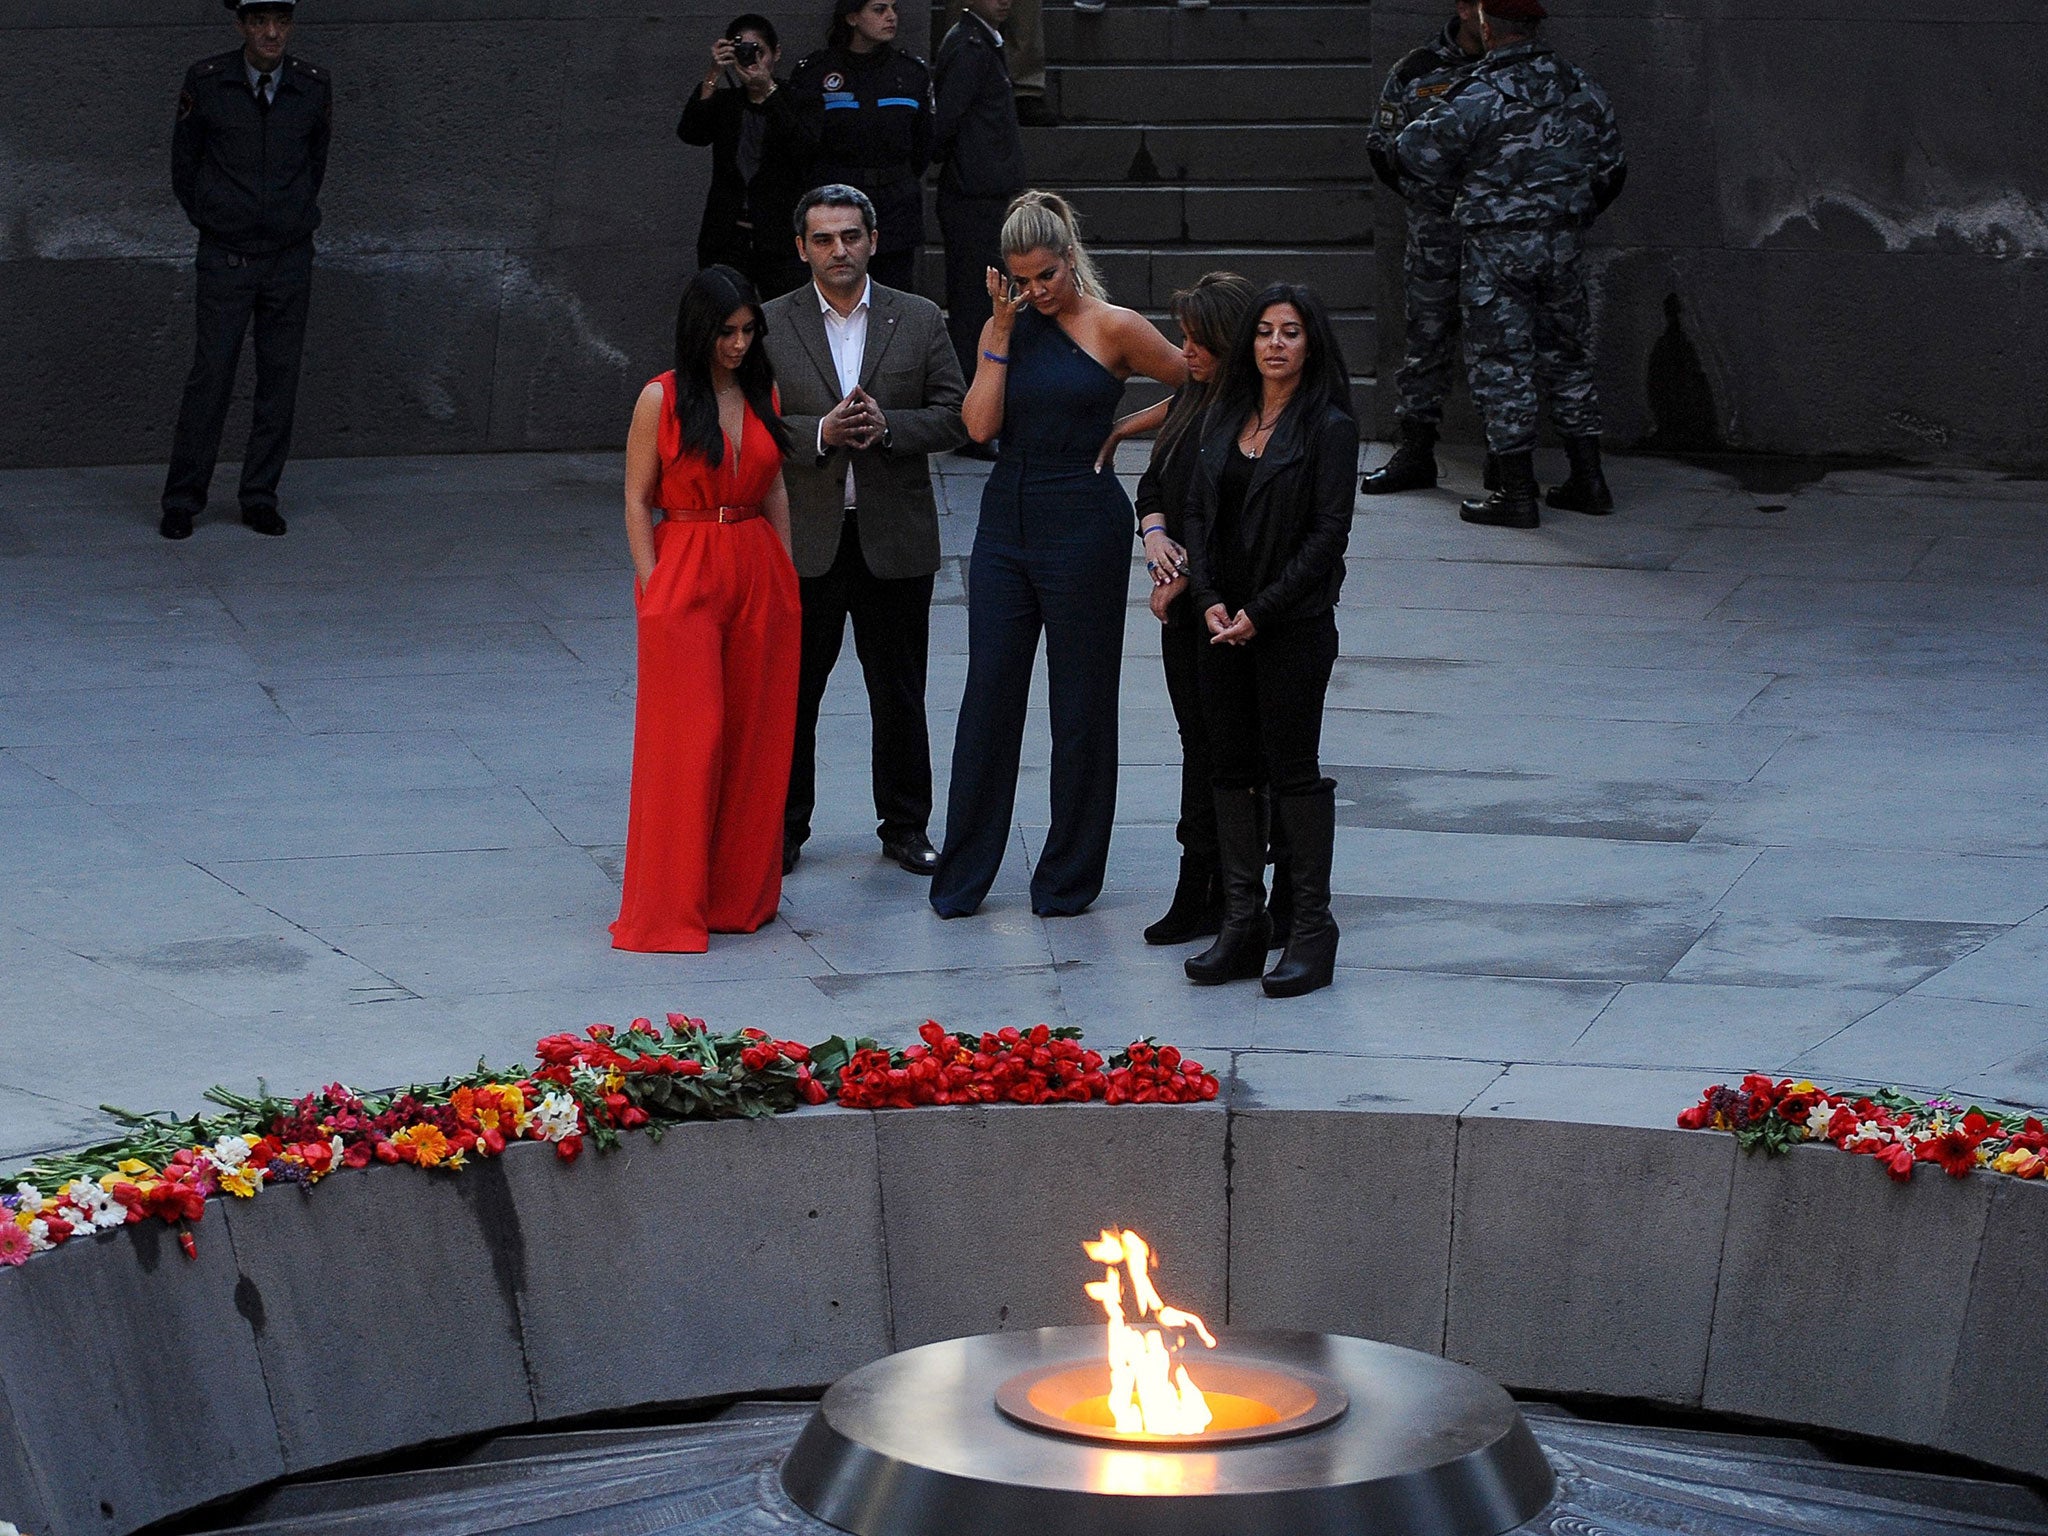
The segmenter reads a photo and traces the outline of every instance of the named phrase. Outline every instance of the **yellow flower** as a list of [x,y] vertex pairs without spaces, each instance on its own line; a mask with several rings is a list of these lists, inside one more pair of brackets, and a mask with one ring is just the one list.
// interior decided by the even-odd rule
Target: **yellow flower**
[[245,1199],[254,1198],[263,1186],[264,1170],[246,1163],[233,1171],[222,1174],[219,1179],[219,1187],[228,1194]]
[[154,1175],[156,1171],[150,1164],[138,1159],[127,1159],[117,1164],[116,1168],[120,1173],[131,1176],[144,1175]]

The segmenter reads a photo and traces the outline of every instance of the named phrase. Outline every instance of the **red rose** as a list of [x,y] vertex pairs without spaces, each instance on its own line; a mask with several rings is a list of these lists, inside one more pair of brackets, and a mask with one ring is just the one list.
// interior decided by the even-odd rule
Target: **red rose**
[[582,1139],[580,1135],[570,1135],[556,1144],[557,1155],[563,1162],[574,1162],[582,1150]]

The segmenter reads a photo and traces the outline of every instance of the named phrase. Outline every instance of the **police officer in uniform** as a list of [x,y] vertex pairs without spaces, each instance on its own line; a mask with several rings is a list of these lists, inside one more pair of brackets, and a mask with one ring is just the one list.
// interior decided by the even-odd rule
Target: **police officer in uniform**
[[978,362],[980,331],[993,312],[985,275],[989,267],[1001,268],[1000,231],[1009,202],[1027,186],[1024,153],[1002,28],[1010,13],[1012,0],[968,0],[960,19],[947,33],[937,53],[934,70],[936,89],[935,152],[941,166],[936,205],[945,243],[948,329],[966,379]]
[[198,231],[196,342],[162,501],[161,534],[183,540],[206,503],[245,334],[253,322],[256,356],[254,413],[239,484],[242,520],[260,534],[283,535],[287,525],[277,510],[277,488],[289,450],[310,291],[314,232],[320,221],[318,198],[327,165],[333,94],[327,72],[286,52],[295,10],[294,0],[223,0],[244,35],[242,48],[192,65],[179,98],[173,145],[173,189]]
[[898,23],[896,0],[835,0],[828,45],[798,62],[789,88],[815,98],[822,113],[818,148],[810,178],[811,185],[841,183],[855,186],[874,203],[879,226],[879,246],[869,268],[875,281],[900,290],[916,291],[916,257],[923,238],[923,176],[932,158],[934,114],[930,70],[923,59],[894,48]]
[[1612,106],[1603,90],[1552,51],[1538,34],[1546,13],[1540,0],[1482,0],[1481,23],[1488,54],[1441,103],[1401,131],[1394,147],[1398,169],[1439,196],[1454,195],[1453,213],[1464,233],[1462,328],[1471,389],[1485,421],[1500,486],[1488,499],[1463,503],[1460,516],[1470,522],[1531,529],[1540,523],[1533,461],[1540,385],[1567,448],[1571,476],[1546,497],[1550,506],[1591,513],[1611,512],[1614,503],[1601,471],[1599,406],[1588,342],[1590,320],[1582,263],[1584,230],[1620,192],[1627,171]]
[[1484,52],[1477,0],[1456,0],[1456,14],[1437,37],[1403,57],[1387,75],[1368,140],[1368,152],[1377,178],[1408,204],[1403,265],[1405,300],[1405,355],[1395,377],[1399,441],[1392,458],[1362,478],[1364,494],[1383,494],[1435,487],[1439,474],[1433,451],[1456,360],[1462,233],[1451,213],[1452,196],[1403,177],[1394,161],[1393,146],[1400,132],[1456,88]]

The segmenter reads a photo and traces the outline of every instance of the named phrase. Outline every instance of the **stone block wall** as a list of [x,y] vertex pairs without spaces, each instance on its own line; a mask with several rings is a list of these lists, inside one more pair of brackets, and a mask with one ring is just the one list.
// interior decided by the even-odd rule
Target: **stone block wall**
[[[1613,442],[1668,448],[1881,455],[2037,469],[2048,467],[2048,162],[2030,148],[2048,125],[2048,98],[2036,86],[2048,57],[2048,15],[2035,0],[1553,0],[1552,42],[1596,77],[1615,99],[1632,165],[1626,193],[1594,231],[1590,268],[1605,403]],[[1441,25],[1448,7],[1433,0],[1376,0],[1372,56],[1383,69]],[[1400,358],[1399,204],[1380,200],[1380,373],[1387,378]]]
[[[307,0],[292,49],[334,73],[337,114],[295,447],[304,456],[591,447],[621,443],[637,388],[669,362],[676,294],[691,271],[711,154],[675,138],[682,102],[701,79],[710,42],[736,11],[761,8],[782,31],[784,71],[823,39],[826,6],[699,0]],[[12,0],[0,10],[0,358],[0,466],[153,461],[166,457],[191,341],[194,233],[170,192],[170,143],[179,84],[190,62],[239,45],[219,0]],[[224,455],[236,458],[246,426],[247,357],[241,403],[229,426]],[[906,6],[903,43],[924,52],[923,12]]]

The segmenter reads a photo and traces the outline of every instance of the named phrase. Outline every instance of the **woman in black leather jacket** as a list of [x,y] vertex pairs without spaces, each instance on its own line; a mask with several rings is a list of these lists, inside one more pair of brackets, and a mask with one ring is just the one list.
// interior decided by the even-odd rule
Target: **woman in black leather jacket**
[[1210,642],[1201,655],[1199,683],[1210,739],[1225,907],[1217,942],[1185,963],[1189,978],[1203,985],[1258,975],[1264,968],[1268,931],[1262,879],[1266,844],[1264,781],[1291,845],[1292,927],[1282,959],[1262,983],[1269,997],[1300,995],[1331,984],[1339,935],[1329,910],[1335,785],[1321,773],[1319,754],[1324,701],[1339,643],[1334,616],[1350,529],[1359,438],[1344,360],[1320,300],[1306,287],[1278,284],[1258,296],[1226,362],[1223,386],[1206,419],[1185,518],[1192,598]]

